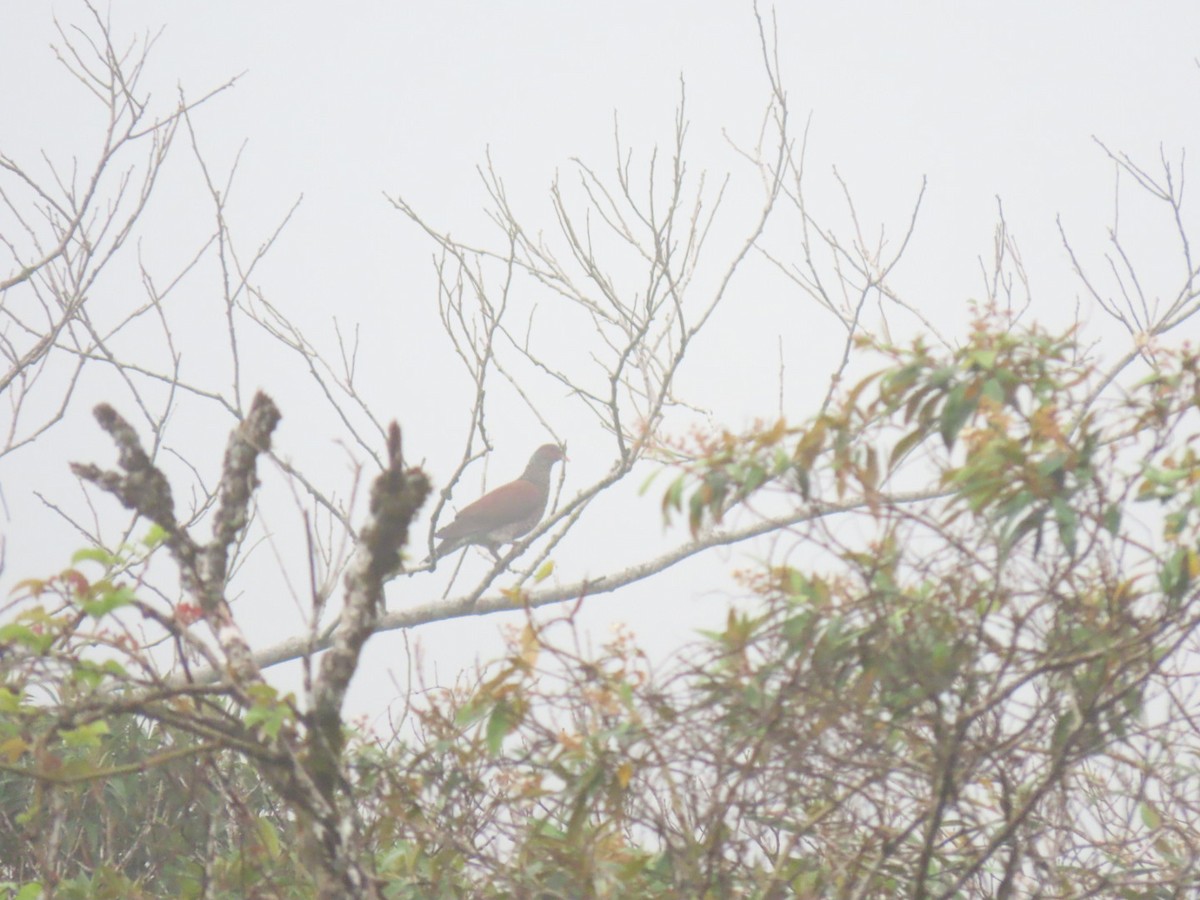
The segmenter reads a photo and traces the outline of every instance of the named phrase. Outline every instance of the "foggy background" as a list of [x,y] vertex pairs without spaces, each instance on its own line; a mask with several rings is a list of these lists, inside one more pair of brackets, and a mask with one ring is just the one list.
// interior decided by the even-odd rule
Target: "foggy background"
[[[747,2],[602,3],[216,3],[115,2],[106,14],[119,41],[161,31],[143,78],[163,111],[246,73],[192,116],[198,143],[218,182],[240,154],[227,208],[232,233],[248,254],[270,237],[298,199],[303,199],[250,281],[326,355],[338,355],[335,327],[357,345],[356,382],[377,418],[401,422],[408,459],[422,462],[439,489],[461,456],[473,390],[438,322],[431,242],[387,200],[400,195],[433,226],[480,247],[500,241],[477,168],[491,162],[526,229],[557,229],[548,191],[557,173],[566,192],[578,183],[573,158],[608,176],[615,168],[614,126],[639,178],[656,146],[669,156],[680,93],[686,91],[688,173],[713,187],[730,178],[697,282],[717,279],[763,203],[759,175],[736,150],[755,146],[770,95],[754,8]],[[926,178],[917,229],[893,280],[948,337],[963,333],[971,300],[984,296],[980,259],[990,260],[999,200],[1033,289],[1030,317],[1059,329],[1079,316],[1096,342],[1122,336],[1081,294],[1055,220],[1091,262],[1101,259],[1114,218],[1116,170],[1094,139],[1149,166],[1200,142],[1200,8],[1191,2],[1145,4],[1012,2],[1000,6],[870,3],[779,3],[778,55],[796,135],[807,129],[806,198],[815,217],[852,236],[837,170],[853,195],[863,234],[900,241]],[[842,328],[760,257],[752,256],[690,354],[679,388],[697,409],[678,423],[739,430],[783,412],[797,423],[816,410],[841,351]],[[95,401],[119,401],[114,375],[93,365],[53,431],[0,461],[5,562],[0,588],[63,569],[83,539],[49,504],[118,528],[127,520],[113,499],[93,494],[93,512],[65,467],[71,459],[111,465],[114,450],[89,415]],[[105,125],[82,89],[54,60],[55,16],[65,30],[88,21],[82,3],[4,3],[0,20],[0,152],[42,173],[42,152],[62,168],[91,160]],[[600,642],[614,623],[626,623],[657,656],[721,620],[736,590],[727,573],[763,549],[747,545],[711,552],[621,591],[586,601],[582,620]],[[568,446],[564,499],[606,469],[613,446],[552,380],[518,369],[521,384],[556,434],[547,434],[513,390],[489,394],[492,458],[468,471],[453,495],[457,506],[518,475],[535,446],[559,438]],[[142,290],[137,266],[176,272],[212,231],[211,204],[182,132],[137,239],[91,293],[90,304],[117,312]],[[351,692],[351,707],[376,723],[408,680],[409,652],[419,646],[425,668],[439,684],[500,651],[499,628],[522,613],[441,622],[373,637]],[[274,449],[351,492],[362,453],[348,446],[295,359],[264,336],[241,346],[242,382],[268,391],[284,412]],[[261,512],[273,535],[238,577],[235,611],[255,647],[303,632],[307,583],[294,503],[265,467]],[[638,477],[595,504],[554,553],[556,579],[567,582],[641,561],[687,539],[683,523],[664,528],[659,506],[665,477],[638,496]],[[188,275],[173,296],[186,376],[220,387],[227,368],[215,268],[209,260]],[[198,416],[173,421],[170,443],[210,476],[218,470],[230,420]],[[1122,237],[1141,252],[1143,272],[1178,259],[1178,248],[1144,199],[1121,213]],[[388,586],[388,609],[439,598],[457,558]],[[534,329],[554,329],[553,301],[528,289]],[[554,334],[555,354],[586,354],[590,334]],[[764,241],[783,258],[796,251],[797,234],[775,228]],[[299,666],[289,663],[268,673],[277,684],[294,684]],[[459,585],[486,563],[470,550]],[[13,274],[10,258],[0,254],[0,278]]]

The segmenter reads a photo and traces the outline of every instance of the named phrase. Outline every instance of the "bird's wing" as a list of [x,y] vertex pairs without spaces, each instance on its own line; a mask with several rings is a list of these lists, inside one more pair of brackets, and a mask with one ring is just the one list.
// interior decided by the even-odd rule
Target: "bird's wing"
[[544,501],[541,491],[532,483],[519,479],[493,490],[462,509],[452,523],[436,532],[436,536],[444,540],[453,540],[460,537],[483,534],[533,515]]

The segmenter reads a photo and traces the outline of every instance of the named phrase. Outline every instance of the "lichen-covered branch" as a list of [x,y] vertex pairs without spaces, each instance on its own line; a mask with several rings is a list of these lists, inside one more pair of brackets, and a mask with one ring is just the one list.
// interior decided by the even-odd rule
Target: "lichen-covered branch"
[[[376,628],[383,606],[383,581],[400,563],[399,550],[407,543],[411,523],[430,492],[429,480],[421,470],[404,468],[400,428],[394,421],[388,429],[388,463],[371,487],[369,522],[360,531],[359,550],[345,578],[345,600],[331,650],[324,656],[312,692],[307,763],[319,789],[333,810],[338,810],[337,797],[341,783],[344,728],[341,712],[347,687],[358,666],[362,647]],[[340,814],[329,821],[313,821],[314,837],[330,860],[347,860],[353,856],[346,848],[356,810],[344,804]],[[322,890],[321,896],[339,897],[337,882]],[[344,882],[355,875],[351,870],[339,870],[337,874]]]
[[93,464],[72,464],[72,472],[117,497],[123,505],[158,525],[166,533],[166,544],[178,567],[183,587],[195,600],[217,638],[236,685],[242,687],[262,677],[250,647],[233,616],[225,597],[226,568],[228,548],[246,526],[251,495],[257,485],[256,470],[258,454],[269,450],[270,435],[279,421],[280,413],[270,398],[260,392],[254,399],[245,420],[231,433],[222,475],[219,506],[214,522],[214,539],[202,546],[175,520],[173,495],[166,477],[151,461],[132,426],[108,404],[97,405],[94,414],[101,427],[111,436],[118,449],[118,463],[125,474],[102,470]]
[[[369,521],[361,530],[359,552],[345,579],[346,597],[334,646],[323,660],[311,696],[306,729],[289,724],[273,731],[249,732],[270,754],[248,753],[261,761],[264,776],[307,823],[313,845],[318,897],[376,896],[369,874],[357,857],[354,808],[338,798],[344,784],[342,703],[365,642],[375,629],[383,606],[383,580],[398,567],[412,521],[430,491],[429,481],[420,470],[404,468],[399,426],[393,423],[388,432],[388,463],[372,486]],[[213,630],[223,653],[231,693],[243,707],[254,707],[256,685],[265,685],[261,670],[233,614],[226,596],[230,547],[242,535],[250,519],[250,505],[258,485],[258,457],[270,451],[271,436],[282,415],[272,400],[260,391],[254,398],[246,416],[230,435],[225,454],[211,540],[201,545],[176,519],[170,483],[145,450],[134,428],[109,405],[97,406],[95,417],[117,446],[120,471],[104,470],[93,464],[72,464],[75,474],[114,495],[122,504],[158,525],[165,534],[165,543],[179,570],[183,589],[195,599],[200,615]],[[194,731],[205,731],[197,713]]]

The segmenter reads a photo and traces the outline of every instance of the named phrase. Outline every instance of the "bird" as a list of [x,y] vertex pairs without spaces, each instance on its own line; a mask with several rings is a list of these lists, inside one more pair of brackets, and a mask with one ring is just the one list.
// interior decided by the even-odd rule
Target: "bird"
[[563,449],[555,444],[544,444],[534,452],[520,477],[489,492],[461,510],[453,521],[434,534],[440,540],[428,562],[434,563],[443,556],[468,545],[483,545],[497,558],[499,545],[511,542],[531,531],[541,519],[548,503],[551,470],[555,463],[566,459]]

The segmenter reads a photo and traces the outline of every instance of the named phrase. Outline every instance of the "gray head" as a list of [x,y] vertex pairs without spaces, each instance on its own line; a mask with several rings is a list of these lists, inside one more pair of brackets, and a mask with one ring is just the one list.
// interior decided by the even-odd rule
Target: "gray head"
[[552,444],[544,444],[534,452],[522,476],[523,479],[537,484],[548,484],[551,470],[555,462],[567,459],[560,445]]

